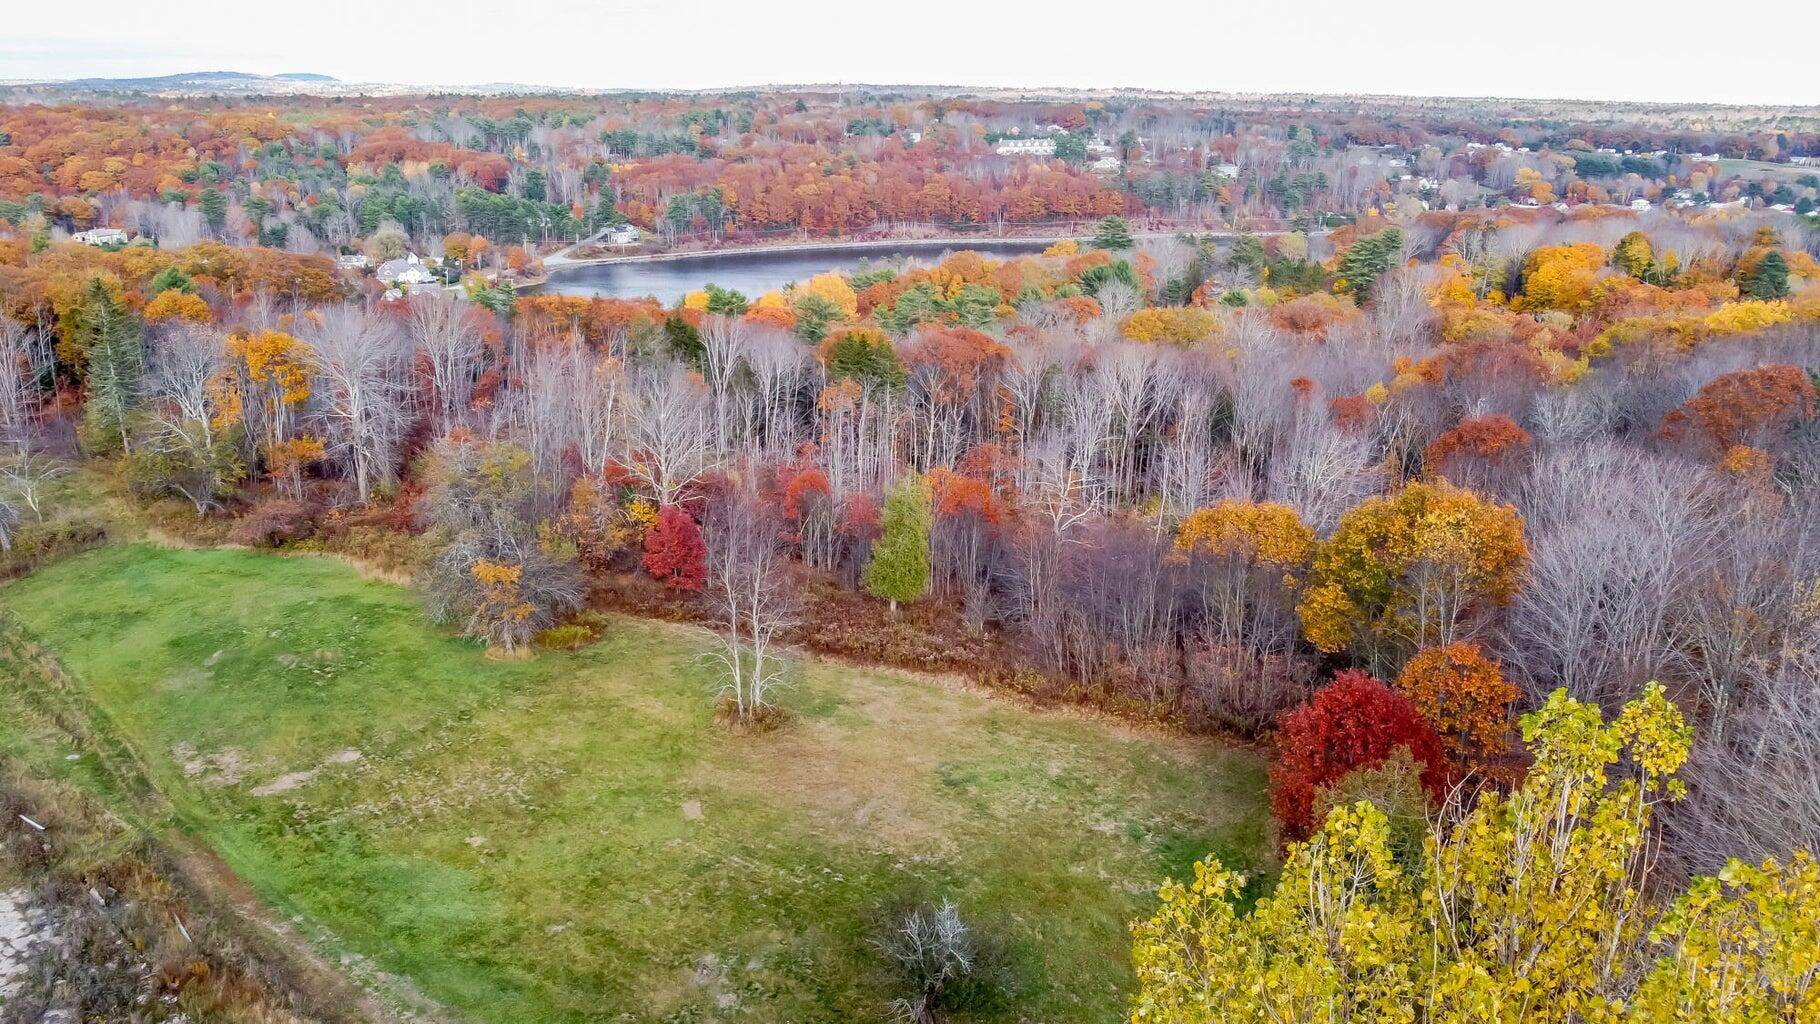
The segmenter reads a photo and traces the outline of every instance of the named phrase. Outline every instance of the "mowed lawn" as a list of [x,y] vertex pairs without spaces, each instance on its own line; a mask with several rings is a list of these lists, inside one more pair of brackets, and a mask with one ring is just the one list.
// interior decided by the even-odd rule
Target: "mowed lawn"
[[[702,634],[678,627],[615,618],[604,641],[574,654],[541,652],[531,661],[489,661],[478,647],[426,626],[414,595],[327,559],[130,545],[86,553],[1,589],[0,604],[55,652],[179,808],[179,826],[211,845],[264,898],[361,964],[398,976],[468,1020],[519,1023],[580,1020],[845,1022],[881,1020],[895,991],[871,943],[888,908],[907,900],[952,897],[971,921],[1008,943],[1015,997],[979,1020],[1104,1023],[1122,1017],[1129,983],[1127,922],[1152,907],[1155,884],[1211,850],[1237,864],[1268,867],[1263,769],[1254,754],[1208,742],[1147,734],[1078,715],[1038,712],[938,681],[811,662],[785,698],[791,721],[768,735],[737,735],[714,723]],[[16,751],[43,738],[0,723],[0,739]],[[62,751],[37,750],[37,764],[61,765]]]

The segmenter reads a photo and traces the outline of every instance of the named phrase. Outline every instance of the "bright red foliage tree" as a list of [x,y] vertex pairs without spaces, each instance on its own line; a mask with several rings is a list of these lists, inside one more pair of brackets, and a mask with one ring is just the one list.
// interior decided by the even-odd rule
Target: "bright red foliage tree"
[[643,565],[648,573],[672,589],[700,591],[706,581],[705,546],[699,528],[692,517],[681,506],[670,504],[660,509],[657,520],[645,531]]
[[1305,838],[1314,828],[1313,810],[1318,789],[1334,784],[1353,770],[1372,767],[1390,758],[1395,750],[1404,747],[1421,770],[1422,783],[1433,798],[1439,798],[1446,778],[1446,765],[1441,738],[1408,697],[1361,670],[1347,670],[1337,673],[1332,683],[1315,694],[1305,705],[1285,713],[1279,721],[1276,739],[1277,759],[1270,772],[1272,809],[1289,839]]

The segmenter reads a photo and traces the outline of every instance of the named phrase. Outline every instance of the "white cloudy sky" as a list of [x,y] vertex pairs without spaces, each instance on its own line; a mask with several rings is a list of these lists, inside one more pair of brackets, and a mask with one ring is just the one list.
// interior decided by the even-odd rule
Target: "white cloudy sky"
[[591,88],[715,87],[790,82],[898,83],[1521,96],[1687,101],[1820,104],[1820,78],[1811,69],[1811,51],[1820,34],[1820,1],[1760,0],[1738,5],[1677,5],[1430,3],[1405,8],[1359,0],[1155,0],[1149,3],[992,0],[592,0],[303,0],[297,3],[196,2],[175,6],[132,0],[83,0],[77,5],[8,0],[0,49],[0,79],[157,75],[183,71],[318,72],[353,81],[457,85],[504,82]]

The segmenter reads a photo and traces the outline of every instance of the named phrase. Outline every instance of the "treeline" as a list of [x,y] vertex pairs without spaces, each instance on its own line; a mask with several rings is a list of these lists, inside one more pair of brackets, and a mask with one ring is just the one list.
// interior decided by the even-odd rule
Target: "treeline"
[[[795,93],[681,97],[375,98],[357,105],[316,99],[0,107],[0,219],[45,236],[114,226],[178,246],[212,239],[308,252],[354,250],[380,230],[396,224],[418,250],[437,256],[444,233],[478,234],[502,246],[575,240],[624,219],[669,238],[708,242],[794,232],[821,235],[1056,224],[1114,214],[1145,216],[1170,225],[1264,229],[1337,226],[1377,214],[1414,215],[1424,210],[1674,203],[1692,208],[1735,203],[1810,215],[1820,201],[1820,177],[1779,162],[1820,152],[1820,136],[1796,131],[1666,132],[1604,118],[1492,129],[1457,111],[1367,113],[1239,102],[1212,104],[1116,97],[1076,103]],[[999,155],[998,142],[1048,139],[1055,151]]]
[[[6,528],[24,532],[64,414],[79,408],[81,452],[119,459],[140,494],[178,500],[199,515],[239,512],[241,540],[283,544],[350,519],[408,527],[436,550],[423,575],[440,618],[513,651],[566,624],[593,579],[643,573],[721,622],[735,715],[761,715],[778,676],[775,643],[818,609],[866,607],[807,599],[831,587],[876,596],[869,628],[902,639],[895,609],[927,601],[952,610],[957,631],[904,642],[957,644],[957,659],[1015,686],[1079,694],[1210,728],[1278,732],[1278,814],[1292,835],[1310,825],[1317,792],[1405,747],[1421,755],[1426,782],[1517,776],[1513,716],[1556,688],[1613,709],[1660,680],[1702,728],[1686,777],[1692,798],[1665,812],[1677,856],[1700,867],[1729,852],[1785,852],[1820,829],[1813,662],[1820,566],[1814,381],[1819,270],[1773,229],[1604,218],[1545,226],[1465,220],[1338,233],[1328,254],[1291,235],[1221,249],[1187,239],[1135,243],[1115,220],[1098,242],[1000,262],[963,252],[940,262],[828,275],[757,298],[708,287],[678,305],[544,296],[484,305],[447,292],[370,305],[337,302],[335,292],[274,288],[245,250],[17,253],[2,275],[0,430],[13,447]],[[1299,760],[1343,721],[1377,723],[1351,760]]]

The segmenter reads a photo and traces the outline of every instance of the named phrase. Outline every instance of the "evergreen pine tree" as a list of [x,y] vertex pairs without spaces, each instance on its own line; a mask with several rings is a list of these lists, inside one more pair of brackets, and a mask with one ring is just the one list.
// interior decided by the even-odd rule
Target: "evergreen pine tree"
[[228,208],[228,201],[225,195],[215,187],[211,186],[202,190],[198,198],[198,206],[211,230],[219,232],[224,227]]
[[864,571],[864,583],[868,593],[887,600],[894,615],[899,601],[913,601],[925,595],[930,583],[929,537],[932,517],[929,492],[920,477],[907,478],[887,496],[882,515],[883,534],[874,546],[872,556]]
[[1115,215],[1106,217],[1101,221],[1093,241],[1095,247],[1107,250],[1130,250],[1134,244],[1128,224],[1124,218]]
[[1362,301],[1369,293],[1377,278],[1393,267],[1403,244],[1403,237],[1399,229],[1391,228],[1359,240],[1342,256],[1339,265],[1339,274],[1347,283],[1347,287],[1355,297]]
[[1779,251],[1771,250],[1763,256],[1745,283],[1745,291],[1751,298],[1761,300],[1773,300],[1787,297],[1790,291],[1788,282],[1789,270],[1786,260]]
[[144,363],[141,329],[136,320],[112,296],[98,277],[89,283],[77,327],[77,343],[86,356],[87,401],[81,439],[91,451],[106,451],[126,446],[128,418],[137,402]]

